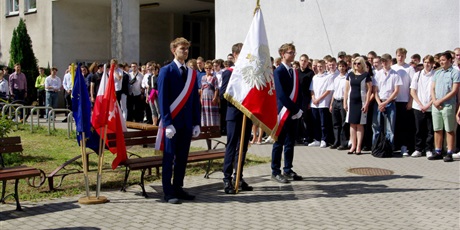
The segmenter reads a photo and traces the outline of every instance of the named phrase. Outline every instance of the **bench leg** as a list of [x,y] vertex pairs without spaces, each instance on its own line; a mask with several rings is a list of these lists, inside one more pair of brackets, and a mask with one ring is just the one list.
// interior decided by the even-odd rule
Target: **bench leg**
[[209,160],[207,166],[206,171],[204,177],[204,178],[209,179],[209,175],[212,173],[210,173],[212,162],[212,160]]
[[0,202],[4,204],[5,203],[4,198],[5,200],[6,185],[6,180],[3,180],[2,183],[2,191],[1,195]]
[[141,187],[142,191],[142,195],[146,198],[148,198],[148,196],[145,190],[144,181],[144,177],[146,169],[142,169],[141,172],[141,179],[139,184]]
[[122,187],[120,191],[125,192],[126,192],[127,182],[130,172],[130,171],[129,167],[126,167],[125,172],[125,176]]
[[50,177],[48,177],[48,179],[49,191],[53,191],[54,189],[54,177],[52,176]]
[[16,201],[16,210],[18,211],[22,211],[22,209],[19,202],[18,189],[19,179],[16,179],[15,182],[15,189],[14,193],[15,192],[13,196]]

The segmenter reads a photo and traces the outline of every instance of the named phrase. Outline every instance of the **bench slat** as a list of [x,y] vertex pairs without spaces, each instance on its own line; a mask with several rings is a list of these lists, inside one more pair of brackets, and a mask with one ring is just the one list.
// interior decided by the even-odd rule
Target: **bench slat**
[[29,177],[40,176],[40,172],[38,169],[30,167],[24,166],[20,166],[16,167],[10,168],[5,168],[0,170],[0,180],[20,179]]
[[22,145],[10,145],[8,146],[0,146],[0,154],[12,153],[16,153],[24,151],[23,150],[23,149]]

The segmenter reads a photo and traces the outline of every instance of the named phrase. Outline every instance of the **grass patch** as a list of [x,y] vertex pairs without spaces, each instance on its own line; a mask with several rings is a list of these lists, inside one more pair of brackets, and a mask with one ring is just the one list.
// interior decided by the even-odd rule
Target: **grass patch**
[[[43,170],[47,175],[68,160],[76,156],[80,156],[80,148],[77,144],[75,134],[68,138],[66,130],[60,129],[53,131],[49,135],[47,128],[34,126],[34,133],[30,133],[30,125],[19,125],[19,129],[12,132],[7,136],[20,136],[24,150],[22,154],[4,154],[6,166],[12,166],[25,165],[37,168]],[[81,194],[85,192],[84,178],[82,173],[67,175],[63,181],[62,186],[53,191],[48,191],[48,180],[40,188],[29,187],[26,180],[20,180],[19,193],[21,201],[37,201],[45,199],[57,198]],[[111,169],[111,163],[116,156],[105,150],[101,190],[117,190],[121,188],[124,177],[124,168]],[[89,170],[90,190],[95,191],[96,184],[97,154],[89,154]],[[205,174],[207,161],[188,164],[186,173],[189,175]],[[142,157],[154,155],[154,150],[152,147],[144,148],[141,146],[133,146],[127,150]],[[251,154],[247,154],[246,162],[246,166],[255,165],[270,162],[269,158],[256,156]],[[67,165],[64,171],[69,172],[83,172],[81,158],[72,164]],[[140,183],[140,171],[131,171],[128,181],[129,185]],[[223,165],[223,160],[214,160],[211,170],[220,173]],[[7,194],[14,192],[14,180],[7,181]],[[146,176],[146,182],[151,182],[157,180],[155,169],[152,169],[152,176]],[[55,188],[59,181],[59,177],[55,177]],[[199,148],[191,147],[191,151],[202,150]],[[13,198],[9,198],[7,202],[12,202]]]

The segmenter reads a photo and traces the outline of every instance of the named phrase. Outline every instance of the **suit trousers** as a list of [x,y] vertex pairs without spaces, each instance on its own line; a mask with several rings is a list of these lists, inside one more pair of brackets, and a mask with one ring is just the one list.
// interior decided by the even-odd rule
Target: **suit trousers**
[[331,116],[328,108],[312,108],[312,113],[314,121],[315,128],[314,129],[314,139],[317,141],[325,141],[327,142],[329,137],[329,133],[331,120]]
[[332,107],[332,119],[333,123],[334,141],[334,146],[341,146],[345,147],[348,145],[349,133],[349,127],[348,123],[344,122],[346,121],[346,112],[343,107],[343,100],[334,100]]
[[[190,146],[192,135],[192,128],[187,128],[176,128],[176,133],[171,140],[165,136],[165,144],[163,153],[162,170],[162,182],[164,194],[165,198],[169,198],[174,197],[176,193],[182,191],[183,183]],[[172,176],[173,177],[172,184],[171,182]]]
[[297,119],[295,120],[291,119],[291,117],[288,117],[278,137],[278,140],[273,144],[272,153],[272,164],[271,162],[272,175],[277,175],[281,174],[281,161],[283,149],[284,146],[284,163],[283,172],[287,173],[291,172],[293,166],[292,164],[294,155],[294,151],[295,141],[297,137],[297,128],[296,130]]
[[415,126],[416,130],[415,135],[415,150],[422,152],[425,151],[433,151],[434,149],[434,140],[433,123],[432,119],[431,112],[427,112],[423,113],[419,110],[413,109],[414,114],[415,118]]
[[[236,171],[238,163],[238,159],[240,146],[240,141],[242,126],[242,122],[243,116],[242,114],[233,120],[227,120],[227,141],[226,150],[224,158],[223,172],[224,176],[223,180],[226,182],[230,182],[232,179],[232,174],[234,173],[236,178]],[[243,145],[243,157],[242,161],[241,178],[243,177],[243,168],[251,132],[252,125],[252,121],[247,118],[246,121],[245,133]]]

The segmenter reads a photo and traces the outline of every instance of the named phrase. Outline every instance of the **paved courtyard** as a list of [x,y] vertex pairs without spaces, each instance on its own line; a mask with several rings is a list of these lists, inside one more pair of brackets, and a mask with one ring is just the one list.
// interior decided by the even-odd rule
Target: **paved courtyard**
[[[429,161],[425,158],[401,158],[379,159],[367,154],[359,156],[349,155],[344,151],[299,146],[295,148],[294,169],[304,180],[282,185],[270,180],[270,163],[245,168],[244,176],[247,182],[254,187],[254,191],[230,195],[224,193],[222,187],[222,172],[211,173],[210,179],[205,179],[201,176],[186,177],[185,186],[186,190],[197,196],[196,200],[178,205],[167,204],[162,201],[162,190],[160,180],[147,185],[147,191],[150,197],[146,199],[140,195],[140,187],[136,185],[129,188],[127,193],[103,190],[103,195],[110,199],[109,203],[97,205],[80,205],[77,201],[79,196],[37,202],[22,202],[23,212],[17,212],[13,203],[0,205],[0,229],[121,229],[125,230],[136,229],[437,229],[460,229],[460,160],[448,164],[442,161]],[[349,173],[347,169],[360,167],[369,167],[391,170],[395,174],[386,176],[366,176]],[[271,145],[252,145],[248,151],[255,155],[271,157]],[[192,145],[203,145],[203,142],[197,142]]]

